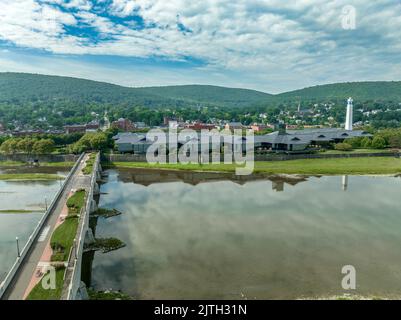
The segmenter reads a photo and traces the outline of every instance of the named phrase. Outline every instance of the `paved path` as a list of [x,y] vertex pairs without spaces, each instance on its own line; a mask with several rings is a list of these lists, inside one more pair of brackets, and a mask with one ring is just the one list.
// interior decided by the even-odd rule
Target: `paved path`
[[2,299],[15,300],[22,300],[26,294],[26,292],[32,280],[35,276],[35,272],[40,265],[41,259],[46,250],[52,234],[56,227],[61,216],[67,200],[70,194],[73,190],[86,189],[90,183],[90,177],[85,176],[81,173],[88,155],[86,155],[81,162],[65,188],[55,208],[47,219],[31,247],[13,280],[9,286]]

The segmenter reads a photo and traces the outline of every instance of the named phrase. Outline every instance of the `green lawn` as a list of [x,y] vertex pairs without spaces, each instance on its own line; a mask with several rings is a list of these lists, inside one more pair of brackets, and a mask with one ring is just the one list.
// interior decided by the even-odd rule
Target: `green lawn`
[[94,153],[90,154],[89,158],[86,162],[86,166],[85,167],[82,171],[85,175],[91,175],[93,170],[93,167],[96,159],[96,155],[97,154]]
[[26,173],[24,174],[0,174],[0,180],[10,180],[27,181],[31,181],[50,180],[58,180],[63,179],[65,178],[56,174],[33,173]]
[[69,210],[69,215],[78,214],[83,206],[84,206],[85,200],[85,194],[86,194],[85,190],[77,190],[67,201],[67,206]]
[[394,151],[389,149],[354,149],[350,151],[328,150],[324,152],[321,152],[321,154],[356,154],[375,153],[394,153]]
[[65,220],[53,233],[51,239],[51,246],[53,250],[53,254],[51,258],[52,261],[56,261],[60,262],[63,261],[67,261],[71,248],[73,245],[75,236],[77,232],[78,226],[78,222],[79,222],[77,217],[70,217]]
[[[284,161],[267,161],[255,162],[255,172],[278,174],[332,175],[353,174],[394,174],[401,173],[401,159],[389,157],[365,157],[363,158],[350,158],[328,159],[308,159]],[[184,170],[214,171],[233,172],[236,167],[234,164],[226,165],[222,164],[216,165],[207,165],[191,164],[187,165],[177,164],[153,165],[143,162],[115,162],[108,165],[106,163],[105,167],[130,168],[150,168],[161,169]]]
[[34,287],[30,293],[27,298],[27,300],[60,300],[62,292],[64,282],[63,280],[65,269],[66,268],[61,268],[57,270],[56,271],[56,289],[50,289],[46,290],[43,288],[42,281],[41,281]]

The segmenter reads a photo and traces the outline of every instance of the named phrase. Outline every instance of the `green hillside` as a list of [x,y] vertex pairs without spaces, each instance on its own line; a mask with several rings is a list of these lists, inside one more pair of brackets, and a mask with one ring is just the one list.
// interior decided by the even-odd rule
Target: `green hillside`
[[376,82],[361,82],[343,83],[323,85],[316,86],[280,94],[274,97],[280,100],[294,101],[295,100],[311,100],[336,99],[345,99],[352,96],[356,100],[362,101],[371,100],[401,100],[401,82],[390,82],[378,81]]
[[[393,126],[401,122],[401,114],[398,110],[401,99],[401,82],[362,82],[322,85],[275,95],[252,90],[201,85],[168,86],[164,87],[130,88],[101,82],[65,77],[17,73],[0,73],[0,123],[6,124],[8,128],[60,128],[67,124],[86,123],[95,119],[102,120],[106,110],[110,121],[123,117],[136,122],[144,122],[149,125],[154,126],[163,124],[164,117],[174,117],[193,121],[198,120],[206,122],[215,119],[227,121],[240,121],[247,124],[261,121],[260,114],[265,114],[269,121],[278,121],[283,110],[287,112],[296,110],[299,102],[304,108],[312,108],[315,102],[324,103],[328,101],[334,103],[334,107],[324,113],[324,118],[332,117],[339,123],[343,122],[345,101],[350,95],[354,98],[356,106],[372,110],[379,109],[392,112],[382,112],[369,119],[365,118],[361,112],[355,114],[356,121],[365,121],[378,120],[380,126],[386,125],[393,120]],[[313,123],[317,121],[311,117],[303,120]],[[287,114],[287,122],[295,119]]]
[[249,106],[254,104],[268,101],[271,99],[272,95],[253,90],[220,87],[216,86],[202,85],[184,85],[182,86],[150,87],[146,88],[141,88],[142,91],[150,94],[172,99],[177,100],[187,101],[194,104],[211,105],[216,105],[236,107],[240,107]]
[[212,86],[202,86],[198,85],[142,88],[131,88],[105,83],[75,78],[19,73],[0,73],[0,103],[29,103],[39,101],[43,102],[58,103],[65,101],[76,103],[88,104],[92,103],[121,105],[142,106],[153,108],[174,106],[199,106],[243,107],[259,102],[265,101],[270,95],[257,91],[241,89],[235,89]]
[[125,104],[142,105],[151,107],[166,106],[175,102],[168,99],[153,95],[138,89],[128,88],[111,84],[81,79],[76,78],[53,76],[19,73],[0,73],[0,103],[15,103],[48,102],[56,104],[64,101],[85,104],[91,103],[108,104]]

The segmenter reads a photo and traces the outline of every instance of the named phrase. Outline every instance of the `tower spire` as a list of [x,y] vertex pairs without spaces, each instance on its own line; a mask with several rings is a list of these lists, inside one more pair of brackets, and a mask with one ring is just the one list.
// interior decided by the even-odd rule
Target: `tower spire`
[[353,129],[353,99],[350,97],[347,102],[347,108],[346,117],[345,130],[352,131]]

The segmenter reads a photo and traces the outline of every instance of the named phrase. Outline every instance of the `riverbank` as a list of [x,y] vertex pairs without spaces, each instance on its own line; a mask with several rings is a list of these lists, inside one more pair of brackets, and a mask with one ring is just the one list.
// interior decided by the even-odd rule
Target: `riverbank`
[[55,174],[34,173],[21,173],[17,174],[0,174],[0,181],[37,181],[56,180],[63,180],[64,178],[65,177]]
[[[74,166],[74,163],[72,162],[40,162],[39,165],[39,167],[49,167],[66,168],[70,168]],[[0,161],[0,167],[22,167],[27,166],[29,165],[25,162],[15,161]]]
[[[386,157],[366,157],[364,158],[350,158],[328,159],[308,159],[284,161],[265,161],[255,162],[254,173],[283,174],[318,175],[388,175],[401,174],[401,160],[396,158]],[[234,164],[219,164],[215,165],[209,164],[151,164],[144,162],[114,162],[102,164],[104,168],[132,168],[161,169],[191,171],[220,172],[233,172],[239,167]]]

